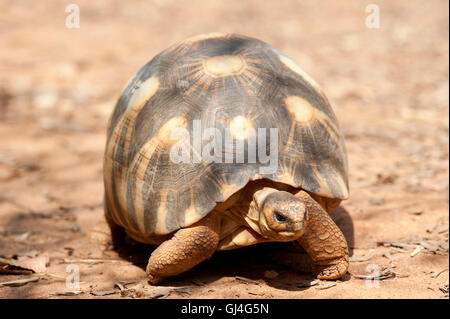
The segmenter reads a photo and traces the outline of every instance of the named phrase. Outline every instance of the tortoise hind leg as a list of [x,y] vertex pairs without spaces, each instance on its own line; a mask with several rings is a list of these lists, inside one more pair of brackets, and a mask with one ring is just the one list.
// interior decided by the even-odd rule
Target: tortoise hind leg
[[219,232],[220,224],[219,219],[215,217],[213,213],[210,214],[198,222],[187,228],[178,230],[170,239],[164,242],[155,249],[150,257],[146,270],[150,283],[155,284],[167,277],[176,275],[186,271],[203,261],[211,257],[218,246],[219,240]]
[[348,248],[346,240],[341,231],[330,217],[326,211],[304,191],[301,191],[294,196],[300,199],[305,203],[307,210],[307,227],[305,233],[297,240],[316,264],[316,271],[318,279],[336,279],[340,278],[346,274],[349,265]]

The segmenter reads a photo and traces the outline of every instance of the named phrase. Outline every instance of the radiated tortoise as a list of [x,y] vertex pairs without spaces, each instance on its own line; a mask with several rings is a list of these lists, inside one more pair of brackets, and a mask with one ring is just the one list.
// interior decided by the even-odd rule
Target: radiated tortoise
[[317,277],[323,279],[341,278],[348,269],[348,248],[343,234],[328,215],[348,196],[347,157],[343,138],[335,115],[323,91],[293,60],[265,42],[241,35],[213,33],[190,38],[163,51],[146,64],[127,83],[109,121],[104,162],[105,216],[111,230],[114,245],[119,245],[125,233],[137,241],[160,246],[151,253],[147,267],[149,281],[155,284],[166,278],[186,271],[208,258],[217,250],[226,250],[259,243],[281,241],[297,241],[317,265]]

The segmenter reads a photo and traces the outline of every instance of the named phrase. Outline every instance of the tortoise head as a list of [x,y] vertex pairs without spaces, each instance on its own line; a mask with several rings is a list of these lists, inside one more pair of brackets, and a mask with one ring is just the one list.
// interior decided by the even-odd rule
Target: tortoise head
[[291,193],[270,188],[265,188],[256,192],[254,196],[255,206],[259,212],[259,227],[261,233],[264,237],[279,241],[292,241],[302,236],[306,228],[307,216],[307,212],[305,204]]

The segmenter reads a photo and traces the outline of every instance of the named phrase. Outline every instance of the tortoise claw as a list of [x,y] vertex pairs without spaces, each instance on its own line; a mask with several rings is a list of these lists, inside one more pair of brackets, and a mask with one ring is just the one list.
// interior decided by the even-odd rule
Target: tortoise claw
[[156,275],[148,274],[148,282],[152,285],[156,285],[161,282],[164,278]]
[[327,280],[331,280],[338,279],[342,277],[347,273],[348,267],[349,266],[348,259],[344,257],[334,260],[332,264],[324,265],[317,265],[317,278],[320,279]]

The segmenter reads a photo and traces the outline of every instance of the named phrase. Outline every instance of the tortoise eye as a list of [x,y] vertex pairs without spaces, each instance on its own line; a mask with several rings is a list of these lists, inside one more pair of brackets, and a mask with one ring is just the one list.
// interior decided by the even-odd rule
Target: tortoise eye
[[277,222],[281,222],[282,223],[287,221],[287,217],[281,213],[279,212],[274,212],[274,217]]

